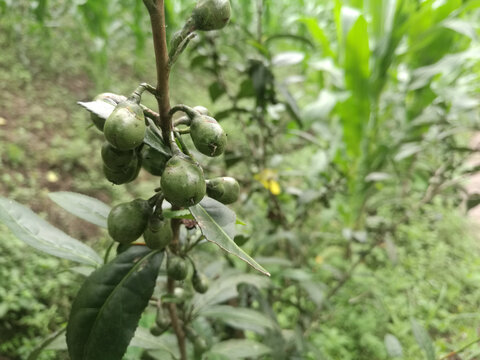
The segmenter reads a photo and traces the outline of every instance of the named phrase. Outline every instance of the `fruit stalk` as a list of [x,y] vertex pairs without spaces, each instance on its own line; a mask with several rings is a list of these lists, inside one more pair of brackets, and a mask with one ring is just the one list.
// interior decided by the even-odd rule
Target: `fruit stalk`
[[[155,123],[161,128],[163,138],[167,146],[171,140],[172,128],[172,117],[170,113],[169,86],[169,59],[166,38],[166,30],[165,19],[164,0],[143,0],[150,16],[153,38],[157,75],[157,86],[156,95],[159,111],[159,117],[155,119]],[[185,334],[179,321],[175,303],[169,303],[168,307],[171,323],[177,339],[181,360],[187,360],[185,338]],[[172,221],[172,227],[173,237],[171,246],[174,248],[178,246],[179,238],[179,229],[180,223],[177,221]],[[170,294],[173,294],[174,288],[174,280],[168,278],[168,283],[167,287]]]

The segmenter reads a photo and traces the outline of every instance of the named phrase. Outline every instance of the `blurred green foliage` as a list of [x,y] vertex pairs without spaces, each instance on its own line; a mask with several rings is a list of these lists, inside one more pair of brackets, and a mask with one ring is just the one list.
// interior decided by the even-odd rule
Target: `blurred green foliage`
[[[476,170],[466,162],[472,151],[466,147],[469,136],[479,128],[479,1],[435,0],[267,1],[233,1],[233,22],[221,34],[201,35],[175,67],[171,84],[173,102],[207,106],[232,136],[225,159],[205,159],[209,171],[232,174],[241,181],[243,196],[234,209],[247,225],[238,227],[239,232],[251,239],[243,247],[272,272],[272,287],[261,292],[250,286],[241,287],[238,305],[259,310],[278,323],[282,331],[260,334],[247,330],[244,334],[274,348],[273,359],[390,359],[395,353],[392,344],[398,342],[404,359],[426,359],[428,344],[419,340],[419,326],[425,329],[438,357],[477,338],[479,293],[476,289],[479,248],[464,216],[465,202],[463,179]],[[124,190],[114,189],[102,178],[99,157],[101,138],[74,103],[106,90],[127,94],[142,80],[154,78],[149,22],[141,1],[0,1],[0,48],[5,49],[0,56],[1,117],[8,123],[0,126],[3,195],[46,207],[45,192],[57,188],[97,194],[117,202],[131,194],[140,195],[153,186],[148,174]],[[0,341],[0,354],[23,359],[47,328],[53,331],[65,320],[73,290],[77,288],[70,273],[57,274],[59,261],[29,253],[3,230],[1,258],[0,333],[10,334]],[[189,1],[166,1],[169,34],[180,27],[194,3]],[[229,338],[233,331],[229,326],[213,325],[219,338]],[[480,355],[476,346],[461,353],[461,359],[475,359]],[[61,178],[61,186],[44,180],[49,170]],[[217,254],[206,250],[200,257],[206,267]],[[231,259],[220,266],[245,268]],[[46,297],[52,291],[59,296]]]

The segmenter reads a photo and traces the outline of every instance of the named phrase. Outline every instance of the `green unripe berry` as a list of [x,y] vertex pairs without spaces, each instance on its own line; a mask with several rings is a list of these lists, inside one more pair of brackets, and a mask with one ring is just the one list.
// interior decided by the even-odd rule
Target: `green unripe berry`
[[207,277],[203,274],[196,271],[195,271],[192,277],[192,285],[195,291],[201,294],[204,294],[208,289],[209,285],[209,281]]
[[170,255],[167,260],[167,273],[168,277],[178,281],[181,281],[185,279],[188,273],[188,265],[186,260],[178,256],[172,255]]
[[229,0],[199,0],[192,14],[193,22],[196,30],[207,31],[222,29],[229,21],[231,14],[231,8]]
[[120,150],[129,150],[138,147],[143,141],[146,129],[145,120],[142,108],[136,103],[130,100],[126,100],[118,104],[115,109],[105,122],[104,131],[105,136],[108,142],[116,148]]
[[138,239],[144,232],[147,226],[148,220],[152,212],[152,208],[146,200],[140,199],[135,199],[133,201],[116,205],[110,212],[107,219],[107,225],[109,234],[113,240],[123,244],[128,244]]
[[[111,105],[116,106],[119,102],[127,100],[126,99],[126,97],[119,95],[111,93],[101,93],[94,98],[94,101],[103,101]],[[97,128],[101,131],[103,131],[105,122],[106,120],[103,118],[93,113],[90,114],[92,121]]]
[[207,188],[207,192],[208,196],[224,204],[229,204],[233,203],[238,200],[240,189],[238,182],[234,178],[230,177],[220,177],[212,179],[206,181]]
[[179,207],[187,207],[192,206],[200,202],[205,195],[206,191],[205,181],[203,171],[201,167],[189,157],[179,154],[172,157],[167,163],[161,178],[161,187],[166,200]]
[[209,111],[206,107],[202,106],[196,106],[194,107],[193,108],[193,109],[200,113],[202,115],[210,115]]
[[224,151],[227,141],[227,136],[223,129],[214,118],[206,115],[199,115],[201,116],[196,116],[192,119],[190,129],[190,135],[194,144],[198,151],[208,156],[213,157],[221,155]]
[[165,168],[166,164],[169,159],[168,157],[154,149],[149,147],[145,147],[142,151],[142,164],[143,168],[153,175],[158,176],[162,175]]
[[136,179],[138,175],[141,168],[141,162],[136,155],[135,156],[131,163],[122,168],[112,169],[105,164],[103,166],[103,171],[105,176],[108,180],[114,184],[118,185],[127,183],[132,181]]
[[134,161],[136,165],[137,158],[134,150],[121,151],[115,148],[114,146],[107,142],[102,145],[101,155],[104,165],[113,170],[118,170],[126,168],[133,163]]
[[165,219],[161,218],[154,214],[150,217],[147,228],[143,235],[146,245],[150,248],[155,250],[158,249],[160,250],[166,247],[171,241],[173,237],[173,233],[169,221]]

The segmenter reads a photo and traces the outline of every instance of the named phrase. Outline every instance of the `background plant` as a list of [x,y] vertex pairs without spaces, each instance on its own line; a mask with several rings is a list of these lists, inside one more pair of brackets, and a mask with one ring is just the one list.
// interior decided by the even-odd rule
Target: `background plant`
[[[389,355],[383,344],[386,334],[393,334],[402,343],[404,358],[422,358],[409,319],[413,316],[429,331],[438,355],[460,347],[475,337],[475,292],[468,286],[475,264],[476,244],[468,235],[457,230],[463,228],[456,209],[463,198],[458,190],[462,176],[472,170],[465,166],[467,134],[476,126],[478,114],[475,97],[477,60],[474,52],[477,35],[475,2],[414,3],[402,2],[393,7],[367,6],[360,2],[330,2],[321,6],[310,1],[298,4],[265,1],[263,7],[262,40],[258,41],[257,5],[234,4],[235,15],[232,26],[211,41],[201,41],[190,48],[193,56],[182,58],[177,66],[186,66],[191,60],[194,71],[185,78],[205,79],[205,70],[212,71],[211,81],[216,81],[218,71],[212,69],[212,52],[220,53],[220,61],[244,70],[253,67],[246,57],[265,63],[276,85],[268,79],[264,107],[257,113],[251,82],[249,96],[236,99],[241,83],[247,91],[252,78],[246,70],[235,75],[221,71],[234,100],[223,94],[212,107],[205,99],[184,102],[205,104],[228,131],[241,127],[245,141],[230,140],[231,160],[242,159],[227,172],[238,176],[248,200],[239,207],[239,217],[248,224],[240,229],[250,240],[244,245],[249,253],[257,254],[273,276],[275,287],[261,297],[269,302],[284,333],[290,336],[289,352],[308,353],[320,348],[325,358],[347,357],[385,358]],[[299,104],[302,127],[289,114],[288,96],[277,87],[286,79],[290,93]],[[383,21],[374,19],[392,19],[394,32],[390,59],[382,55],[379,44],[387,44]],[[227,46],[230,28],[237,35],[244,34],[247,46],[240,57]],[[404,284],[417,284],[426,278],[426,291],[405,292],[410,286],[392,288],[390,279],[407,279]],[[269,59],[286,50],[294,67],[271,66]],[[285,37],[267,41],[268,54],[258,46],[277,33],[286,33],[303,36],[307,41]],[[364,61],[349,61],[344,55],[358,44],[357,53]],[[452,269],[449,253],[457,253],[452,279],[439,268]],[[221,112],[232,107],[235,102],[249,112],[233,111],[222,119]],[[393,302],[392,310],[379,317],[379,304]],[[258,305],[249,289],[244,289],[245,304]],[[223,163],[213,160],[210,167],[223,173]],[[257,148],[261,138],[266,139],[265,157]],[[467,358],[476,358],[474,347],[461,355]],[[305,78],[303,83],[295,83],[301,79],[289,78],[294,71]],[[370,9],[378,9],[397,16],[381,16]],[[367,279],[373,282],[378,296],[371,294]],[[358,68],[366,64],[368,71],[360,78]],[[439,262],[426,262],[421,250]],[[368,54],[361,51],[367,48],[357,38],[368,39]],[[377,114],[368,127],[363,120]],[[192,61],[203,50],[208,56]],[[284,259],[286,252],[292,263],[288,266]],[[263,114],[265,126],[259,122],[259,114]],[[379,106],[377,111],[371,111],[374,101]],[[321,303],[340,284],[340,289]],[[177,89],[188,81],[178,80]],[[132,91],[123,87],[118,93]],[[313,351],[312,358],[321,356]]]

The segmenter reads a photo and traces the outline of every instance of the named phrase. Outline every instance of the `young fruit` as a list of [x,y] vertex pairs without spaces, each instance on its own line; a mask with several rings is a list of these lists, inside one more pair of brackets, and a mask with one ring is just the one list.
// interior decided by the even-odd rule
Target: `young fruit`
[[138,175],[141,168],[141,162],[135,154],[134,160],[127,165],[121,168],[112,169],[104,163],[103,167],[103,171],[105,176],[108,180],[114,184],[118,185],[127,183],[133,181]]
[[229,204],[233,203],[238,200],[240,189],[238,182],[234,178],[230,177],[220,177],[212,179],[206,181],[207,191],[207,195],[212,198],[224,204]]
[[152,148],[146,146],[142,151],[142,164],[143,168],[153,175],[157,176],[161,176],[165,168],[166,164],[169,159],[168,157]]
[[206,107],[202,106],[198,105],[200,106],[196,106],[192,108],[202,115],[210,115],[209,111]]
[[228,22],[231,15],[231,8],[229,0],[199,0],[192,14],[192,18],[196,30],[206,31],[222,29]]
[[186,260],[178,256],[172,255],[170,255],[167,260],[167,276],[175,280],[180,281],[184,280],[186,278],[188,271],[188,265]]
[[[127,100],[125,96],[119,95],[111,93],[101,93],[94,98],[94,101],[103,101],[111,105],[116,106],[119,102]],[[105,122],[105,119],[93,113],[91,113],[91,119],[95,126],[101,131],[103,131]]]
[[161,187],[166,200],[179,207],[187,207],[192,206],[200,202],[206,193],[206,188],[204,176],[202,168],[190,158],[181,154],[176,154],[167,163],[161,178]]
[[152,212],[152,208],[146,200],[140,199],[135,199],[133,201],[116,205],[110,212],[108,216],[107,223],[108,231],[113,240],[123,244],[127,244],[136,240],[143,234],[147,226],[148,220]]
[[195,291],[201,294],[204,294],[208,289],[209,285],[209,281],[207,277],[203,274],[196,271],[195,271],[192,277],[192,285]]
[[123,151],[133,149],[139,146],[143,141],[146,129],[145,120],[142,108],[133,100],[127,99],[117,105],[115,109],[105,122],[104,131],[105,136],[108,142],[118,149]]
[[223,129],[214,118],[206,115],[202,115],[193,117],[190,128],[190,135],[195,146],[200,152],[208,156],[213,157],[221,155],[224,151],[227,141],[227,136]]
[[148,247],[152,249],[162,249],[166,247],[171,241],[173,237],[171,226],[169,221],[158,216],[154,214],[149,219],[147,228],[143,235],[145,242]]
[[133,150],[122,151],[117,149],[109,143],[105,142],[102,146],[101,155],[104,165],[113,170],[118,170],[123,169],[129,166],[133,161],[136,164],[137,159],[135,151]]

